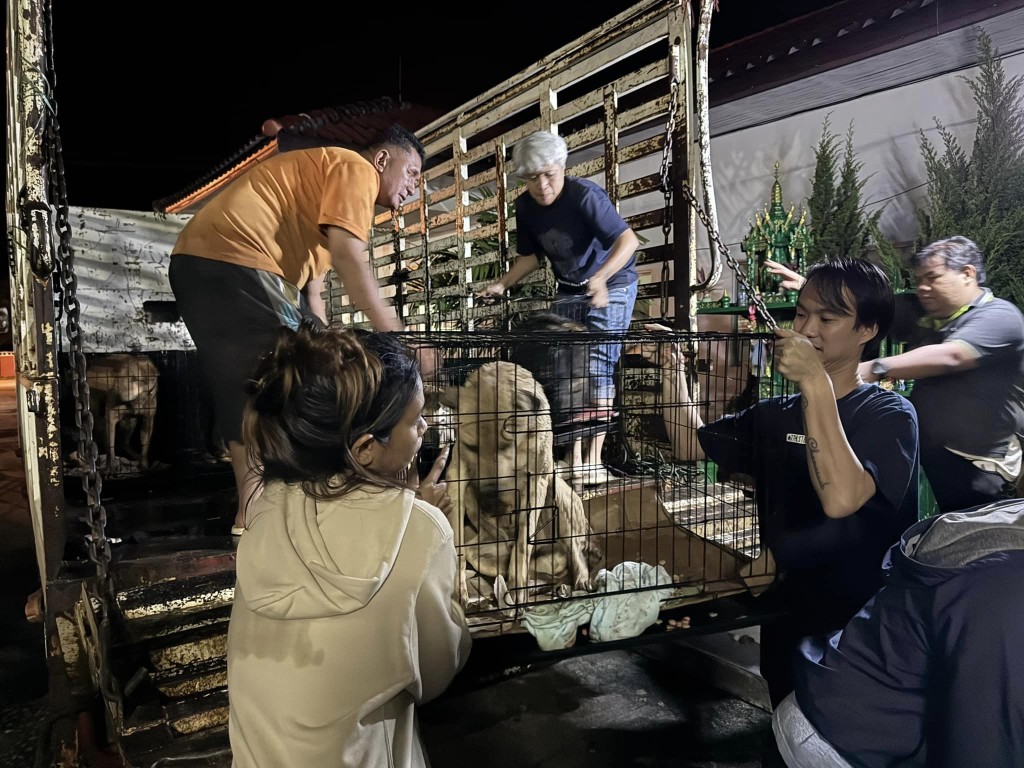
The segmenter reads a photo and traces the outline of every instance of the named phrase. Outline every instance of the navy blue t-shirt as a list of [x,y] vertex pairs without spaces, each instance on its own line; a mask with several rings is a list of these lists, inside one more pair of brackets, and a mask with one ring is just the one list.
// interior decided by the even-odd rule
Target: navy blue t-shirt
[[919,458],[917,415],[906,398],[873,384],[863,384],[836,402],[840,419],[851,448],[876,483],[876,494],[855,514],[839,519],[827,518],[810,479],[804,439],[803,412],[800,395],[771,398],[738,414],[726,416],[697,431],[706,455],[725,470],[741,472],[755,479],[762,542],[770,547],[783,578],[778,588],[788,603],[806,610],[818,602],[840,623],[860,609],[881,585],[881,563],[886,552],[917,519]]
[[[581,283],[595,273],[604,264],[615,241],[628,227],[603,189],[589,180],[566,176],[561,194],[550,206],[540,206],[526,192],[522,193],[515,201],[517,250],[520,255],[535,255],[540,259],[549,258],[555,277],[573,283]],[[638,280],[635,253],[627,263],[607,281],[607,288],[623,287]]]

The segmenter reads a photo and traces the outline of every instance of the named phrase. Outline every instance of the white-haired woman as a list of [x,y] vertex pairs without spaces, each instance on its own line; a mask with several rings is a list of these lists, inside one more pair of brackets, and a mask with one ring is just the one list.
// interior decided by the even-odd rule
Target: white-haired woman
[[[558,295],[551,309],[557,314],[584,323],[589,330],[603,334],[623,334],[629,326],[637,293],[635,253],[640,241],[619,213],[603,188],[587,179],[565,175],[568,152],[564,139],[545,130],[527,135],[512,151],[515,173],[526,182],[526,191],[515,200],[517,257],[504,277],[481,290],[481,296],[500,296],[548,259],[558,285]],[[604,340],[591,346],[589,374],[592,378],[593,405],[608,410],[614,399],[613,371],[623,348],[620,342]],[[585,458],[577,445],[573,458],[574,476],[585,485],[602,484],[610,479],[602,460],[603,432],[588,442]]]

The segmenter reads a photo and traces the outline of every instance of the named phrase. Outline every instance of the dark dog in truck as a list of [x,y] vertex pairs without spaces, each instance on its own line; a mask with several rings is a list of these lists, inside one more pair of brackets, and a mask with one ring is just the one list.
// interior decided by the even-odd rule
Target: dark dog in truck
[[[583,341],[588,330],[582,324],[552,313],[538,313],[526,317],[513,327],[513,333],[525,336],[512,343],[509,360],[528,370],[542,387],[550,405],[552,424],[556,430],[572,421],[580,419],[591,406],[591,378],[589,374],[589,348]],[[565,343],[561,342],[548,334],[565,334]]]
[[[154,419],[157,403],[158,370],[150,358],[144,355],[124,354],[110,354],[94,360],[87,365],[86,377],[90,392],[90,405],[96,429],[95,439],[106,451],[108,472],[123,469],[122,460],[117,454],[118,447],[129,459],[137,459],[142,470],[149,467],[148,455],[154,426]],[[138,453],[133,450],[131,436],[137,432],[140,449]],[[118,425],[122,425],[122,439],[118,441]]]

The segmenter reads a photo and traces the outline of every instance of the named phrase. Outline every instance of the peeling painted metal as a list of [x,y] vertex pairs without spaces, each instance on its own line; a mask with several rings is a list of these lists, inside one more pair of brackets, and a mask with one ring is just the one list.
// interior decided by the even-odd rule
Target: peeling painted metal
[[46,448],[44,457],[48,470],[48,482],[54,489],[62,486],[60,428],[58,424],[58,405],[55,387],[46,385],[43,389],[43,400],[45,404],[46,434],[45,438]]
[[226,624],[228,620],[228,615],[221,616],[216,615],[214,616],[204,616],[192,621],[184,621],[180,622],[176,620],[173,624],[149,629],[145,632],[145,637],[153,639],[154,638],[167,637],[177,635],[188,632],[207,629],[218,624]]
[[78,281],[77,294],[81,305],[81,325],[89,330],[86,340],[86,353],[139,352],[193,349],[194,345],[184,323],[179,319],[168,322],[157,320],[145,311],[146,302],[175,302],[168,278],[171,251],[179,233],[191,216],[80,207],[71,206],[69,215]]
[[69,678],[73,680],[80,680],[81,660],[81,653],[82,649],[79,640],[79,634],[76,622],[65,616],[57,616],[55,620],[57,631],[57,636],[51,643],[51,655],[58,655],[62,658]]
[[226,668],[218,672],[171,684],[156,684],[161,693],[170,698],[180,698],[214,690],[218,688],[223,688],[227,686],[227,673]]
[[45,366],[46,370],[55,370],[56,366],[56,362],[54,358],[54,327],[52,323],[48,322],[43,322],[40,329],[44,344],[44,352]]
[[217,605],[230,605],[234,595],[234,588],[226,588],[212,591],[193,594],[168,601],[141,605],[124,611],[124,618],[129,621],[163,615],[172,614],[189,613],[197,609],[202,609]]
[[54,270],[54,251],[50,237],[51,230],[50,211],[49,207],[41,203],[26,203],[21,209],[22,226],[27,236],[27,254],[29,266],[36,278],[43,281],[47,280]]
[[79,750],[76,737],[75,743],[71,744],[62,743],[59,747],[58,752],[54,768],[80,768],[81,764],[79,757]]
[[181,667],[201,661],[224,656],[226,655],[227,632],[215,636],[196,639],[186,643],[152,651],[149,658],[157,670],[167,670],[173,667]]
[[225,706],[208,712],[198,713],[175,720],[171,724],[172,728],[180,734],[189,734],[223,725],[228,722],[229,708]]

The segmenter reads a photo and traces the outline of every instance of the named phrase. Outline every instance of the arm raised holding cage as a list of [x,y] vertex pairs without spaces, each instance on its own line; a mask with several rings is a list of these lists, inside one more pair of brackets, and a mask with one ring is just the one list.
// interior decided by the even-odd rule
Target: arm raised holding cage
[[731,476],[741,473],[753,479],[761,545],[771,551],[782,579],[773,587],[777,606],[802,618],[801,633],[790,633],[784,623],[762,627],[761,666],[774,706],[792,690],[791,661],[798,642],[797,636],[827,632],[842,627],[881,586],[881,561],[904,527],[916,521],[918,504],[918,449],[916,413],[905,397],[863,382],[857,374],[860,361],[873,358],[892,323],[895,299],[888,278],[875,264],[856,258],[829,258],[812,266],[800,291],[792,330],[776,329],[774,343],[774,370],[800,390],[762,398],[743,410],[702,425],[693,406],[678,362],[663,365],[666,424],[679,458],[700,458],[693,446],[698,438],[705,455]]
[[[662,394],[663,418],[674,456],[683,461],[697,461],[705,458],[704,451],[697,438],[697,432],[704,424],[691,397],[685,371],[685,358],[679,343],[642,344],[641,353],[645,359],[662,367]],[[668,327],[657,324],[646,324],[645,329],[652,331],[672,331]]]

